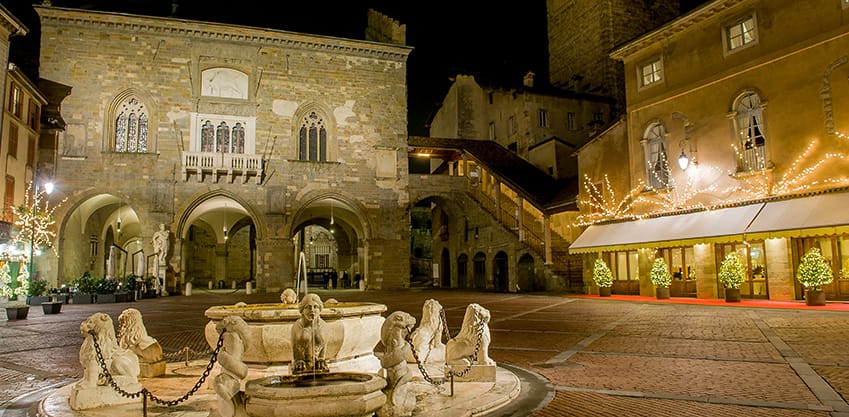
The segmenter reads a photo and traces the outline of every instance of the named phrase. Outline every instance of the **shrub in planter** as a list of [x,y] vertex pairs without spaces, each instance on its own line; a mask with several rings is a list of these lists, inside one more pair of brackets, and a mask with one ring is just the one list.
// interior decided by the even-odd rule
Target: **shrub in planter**
[[650,277],[651,281],[656,287],[656,297],[659,299],[666,299],[670,297],[670,293],[669,287],[671,284],[672,278],[668,266],[663,258],[656,258],[650,271]]
[[669,269],[664,259],[662,258],[656,258],[653,263],[650,273],[650,277],[651,281],[656,287],[661,288],[667,288],[671,285],[672,277],[669,271]]
[[613,282],[612,272],[607,265],[602,259],[596,259],[594,263],[593,274],[593,279],[595,283],[599,288],[599,295],[604,296],[610,296],[610,288]]
[[51,301],[51,297],[48,294],[48,284],[46,280],[40,279],[31,279],[30,282],[28,294],[28,303],[31,305],[39,305],[43,302],[47,302]]
[[88,294],[94,294],[96,290],[96,280],[91,276],[89,272],[85,272],[82,276],[77,279],[74,283],[79,293]]
[[725,286],[725,295],[726,301],[740,301],[740,295],[739,288],[745,279],[744,267],[740,258],[735,252],[727,253],[720,266],[719,275],[719,282]]
[[612,286],[613,277],[611,271],[605,262],[601,259],[596,259],[594,264],[593,275],[593,279],[596,285],[600,287],[608,287]]
[[819,248],[810,248],[804,255],[800,263],[797,273],[797,279],[806,289],[806,303],[809,305],[825,305],[825,298],[823,293],[821,287],[830,283],[833,281],[833,272],[829,263],[822,255]]

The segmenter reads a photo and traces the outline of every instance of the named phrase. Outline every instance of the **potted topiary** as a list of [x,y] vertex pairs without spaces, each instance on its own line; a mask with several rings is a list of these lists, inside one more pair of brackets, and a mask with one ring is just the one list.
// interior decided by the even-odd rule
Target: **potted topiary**
[[668,266],[663,258],[656,258],[653,263],[650,273],[651,282],[656,286],[656,299],[666,299],[670,298],[669,286],[671,285],[672,276],[670,274]]
[[725,296],[726,302],[741,302],[740,287],[745,279],[745,275],[742,262],[739,256],[734,252],[729,252],[721,263],[719,273],[719,282],[725,286]]
[[797,280],[805,287],[806,291],[805,297],[807,306],[821,306],[826,304],[825,299],[825,292],[820,288],[824,285],[831,283],[833,279],[833,272],[828,262],[822,255],[819,248],[810,248],[804,255],[799,266],[797,274]]
[[593,279],[595,283],[599,288],[599,296],[610,296],[613,279],[611,271],[605,262],[601,259],[596,259],[594,264],[593,275]]
[[24,300],[29,290],[29,281],[28,272],[23,262],[19,262],[19,272],[17,278],[13,280],[8,261],[0,268],[0,297],[6,298],[6,302],[2,304],[6,311],[7,319],[11,320],[26,319],[28,314],[29,307]]

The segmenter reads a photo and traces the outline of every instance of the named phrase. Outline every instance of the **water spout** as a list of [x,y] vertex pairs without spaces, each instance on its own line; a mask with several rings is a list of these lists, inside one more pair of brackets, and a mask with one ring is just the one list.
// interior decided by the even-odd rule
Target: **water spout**
[[[296,303],[304,296],[308,293],[308,289],[307,270],[305,253],[301,251],[299,256],[298,269],[296,275]],[[303,281],[303,294],[301,294],[302,289],[301,284]]]

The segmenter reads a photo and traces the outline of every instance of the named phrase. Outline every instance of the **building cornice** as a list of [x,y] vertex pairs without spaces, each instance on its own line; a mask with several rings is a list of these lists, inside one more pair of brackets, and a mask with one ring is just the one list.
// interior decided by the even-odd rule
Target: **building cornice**
[[720,13],[739,5],[748,0],[714,0],[678,18],[663,25],[658,28],[613,49],[609,55],[611,59],[624,60],[630,56],[646,48],[670,38],[680,33],[685,31],[703,21],[713,17]]
[[162,17],[143,16],[130,14],[33,5],[39,15],[43,26],[47,23],[69,26],[85,26],[95,29],[104,29],[165,36],[188,37],[207,40],[257,44],[273,47],[306,49],[331,53],[405,62],[413,47],[317,35],[305,34],[272,29]]
[[10,36],[25,36],[30,30],[16,17],[4,6],[0,3],[0,27],[3,27],[7,32],[8,30]]

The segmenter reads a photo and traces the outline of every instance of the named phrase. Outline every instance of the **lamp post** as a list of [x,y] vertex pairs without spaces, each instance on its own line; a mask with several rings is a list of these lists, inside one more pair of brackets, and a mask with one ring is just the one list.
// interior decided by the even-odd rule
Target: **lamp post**
[[[30,218],[30,247],[28,271],[30,279],[33,279],[35,232],[35,225],[39,199],[39,187],[38,174],[36,170],[33,181],[34,190],[32,212]],[[44,192],[48,195],[52,193],[54,185],[53,183],[48,181],[44,185]]]

